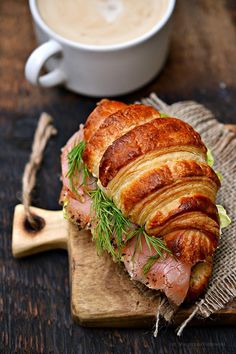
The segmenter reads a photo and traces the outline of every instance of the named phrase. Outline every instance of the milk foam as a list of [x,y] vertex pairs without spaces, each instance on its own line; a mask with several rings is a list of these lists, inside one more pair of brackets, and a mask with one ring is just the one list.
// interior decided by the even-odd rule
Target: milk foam
[[103,16],[104,20],[110,23],[114,22],[121,14],[124,10],[124,5],[122,0],[97,0],[96,2],[96,6],[98,10],[101,14]]
[[97,45],[105,45],[121,43],[137,38],[149,31],[163,18],[168,6],[169,0],[37,0],[39,11],[43,20],[51,29],[60,35],[68,39],[81,43]]

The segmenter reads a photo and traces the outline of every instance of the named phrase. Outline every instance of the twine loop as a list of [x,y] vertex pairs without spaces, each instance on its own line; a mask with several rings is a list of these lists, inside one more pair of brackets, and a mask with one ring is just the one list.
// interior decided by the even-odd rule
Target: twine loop
[[37,219],[30,209],[31,201],[31,194],[36,182],[36,175],[39,168],[41,164],[43,157],[44,150],[50,137],[57,134],[57,131],[53,125],[53,119],[50,115],[46,113],[42,113],[39,119],[32,146],[32,151],[28,162],[25,167],[22,180],[22,199],[25,211],[26,219],[34,231],[38,228],[38,223]]

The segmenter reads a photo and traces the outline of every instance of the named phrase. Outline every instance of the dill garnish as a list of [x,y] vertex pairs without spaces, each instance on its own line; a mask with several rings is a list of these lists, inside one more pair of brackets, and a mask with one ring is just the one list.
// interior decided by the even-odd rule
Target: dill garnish
[[149,271],[153,265],[160,256],[157,254],[153,256],[151,256],[149,257],[147,262],[143,267],[143,272],[145,276]]
[[132,234],[131,234],[126,238],[126,242],[132,238],[132,237],[136,236],[136,241],[132,258],[134,258],[135,253],[137,249],[138,246],[142,251],[141,235],[144,235],[143,236],[151,254],[155,250],[156,254],[149,257],[147,263],[144,265],[143,270],[144,274],[146,275],[152,266],[159,257],[163,257],[163,253],[164,251],[169,254],[172,254],[171,250],[167,247],[164,241],[160,238],[153,236],[148,235],[144,228],[144,226],[137,228]]
[[151,254],[155,251],[157,255],[149,257],[148,264],[144,266],[146,272],[151,268],[150,259],[158,259],[159,257],[163,257],[163,252],[171,254],[171,252],[167,247],[162,239],[148,235],[143,227],[139,227],[134,230],[131,222],[123,216],[122,212],[118,209],[112,201],[108,199],[101,189],[97,188],[89,193],[92,200],[92,208],[95,215],[95,227],[93,231],[93,237],[98,251],[105,250],[112,255],[115,260],[120,261],[121,259],[121,250],[123,245],[134,237],[136,238],[132,259],[133,259],[138,248],[142,251],[142,236],[143,236]]
[[97,189],[90,191],[89,194],[92,200],[92,210],[95,215],[95,225],[93,232],[93,237],[95,241],[98,250],[105,250],[112,255],[114,259],[120,261],[121,259],[121,253],[122,239],[123,235],[127,232],[130,223],[123,215],[120,210],[116,207],[114,203],[106,197],[104,193],[101,189],[97,188]]
[[160,238],[153,236],[148,235],[144,229],[143,226],[141,229],[148,247],[151,253],[152,249],[154,249],[159,257],[163,257],[163,251],[167,252],[167,253],[171,254],[171,252],[167,247],[164,241]]
[[[81,142],[74,146],[70,152],[68,154],[68,167],[69,165],[68,171],[66,175],[69,179],[70,185],[72,189],[73,192],[77,193],[79,187],[86,184],[86,179],[89,175],[89,172],[86,165],[83,162],[82,157],[85,147],[85,141],[81,141]],[[79,172],[83,173],[82,174],[82,181],[80,185],[78,185],[79,181]]]
[[152,266],[159,257],[162,257],[163,259],[163,251],[165,251],[167,253],[172,255],[172,254],[171,250],[167,247],[164,241],[160,238],[153,236],[148,235],[145,230],[143,230],[143,234],[145,238],[146,243],[150,251],[155,250],[156,254],[152,256],[149,257],[147,262],[143,267],[143,272],[145,276],[151,268]]
[[142,227],[137,228],[134,232],[128,235],[126,239],[126,242],[131,239],[131,238],[140,234],[144,236],[145,241],[149,249],[149,250],[151,254],[154,249],[159,256],[163,256],[162,251],[166,251],[167,253],[171,253],[171,252],[167,247],[162,239],[157,237],[148,235],[146,231],[145,230],[144,226],[140,226]]
[[130,221],[124,217],[122,213],[111,200],[109,200],[101,189],[97,188],[89,193],[92,200],[92,208],[95,215],[95,225],[93,232],[93,237],[98,251],[105,250],[111,254],[115,260],[121,261],[121,249],[124,244],[134,237],[136,237],[136,240],[132,257],[133,258],[138,248],[142,251],[142,236],[143,236],[151,254],[154,250],[159,258],[163,256],[163,252],[172,253],[166,246],[163,240],[147,234],[144,227],[139,227],[134,230]]
[[145,240],[149,248],[150,252],[151,252],[152,249],[154,249],[156,253],[155,255],[149,257],[147,262],[143,267],[143,271],[145,276],[148,273],[152,266],[159,257],[163,258],[163,251],[164,251],[169,254],[172,255],[172,253],[170,249],[168,248],[163,240],[157,237],[152,236],[148,235],[144,230],[144,234]]

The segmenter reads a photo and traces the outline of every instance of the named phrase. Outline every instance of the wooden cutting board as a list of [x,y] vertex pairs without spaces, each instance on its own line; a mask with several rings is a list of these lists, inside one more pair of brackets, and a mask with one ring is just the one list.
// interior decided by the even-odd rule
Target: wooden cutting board
[[[63,211],[50,211],[32,207],[33,212],[45,221],[42,225],[42,229],[37,232],[31,230],[25,221],[24,207],[20,204],[15,207],[13,226],[13,234],[12,245],[13,255],[18,258],[23,257],[44,251],[60,248],[68,250],[71,291],[71,311],[73,318],[83,326],[98,327],[148,327],[154,324],[157,308],[159,303],[159,299],[154,291],[146,290],[142,287],[137,287],[135,282],[131,281],[128,275],[124,270],[123,266],[117,264],[112,261],[110,256],[105,254],[98,256],[89,231],[80,231],[74,226],[63,218]],[[236,324],[236,301],[235,301],[209,319],[203,321],[195,320],[192,323],[211,324]],[[174,324],[180,324],[189,314],[192,307],[186,307],[178,310],[174,319]]]

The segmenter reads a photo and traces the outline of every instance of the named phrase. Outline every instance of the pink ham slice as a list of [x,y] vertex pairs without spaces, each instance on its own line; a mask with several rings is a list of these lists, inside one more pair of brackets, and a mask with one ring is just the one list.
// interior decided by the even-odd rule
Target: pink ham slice
[[62,173],[62,182],[64,187],[67,187],[67,189],[71,190],[71,187],[69,182],[69,178],[67,177],[68,169],[68,154],[73,148],[75,146],[80,143],[83,139],[84,138],[83,131],[83,126],[81,123],[80,128],[70,139],[69,139],[67,143],[62,149],[61,159]]
[[143,269],[149,258],[151,256],[155,255],[155,250],[150,251],[142,235],[140,243],[136,241],[135,237],[128,242],[123,252],[124,256],[123,257],[125,266],[132,279],[136,280],[141,282],[151,289],[159,290],[163,291],[170,301],[179,306],[184,300],[187,294],[189,287],[191,269],[192,265],[181,262],[167,254],[163,254],[163,257],[159,257],[152,266],[145,276]]
[[91,219],[91,215],[90,211],[91,207],[91,200],[89,196],[85,195],[83,198],[83,202],[80,201],[71,195],[71,191],[65,187],[63,187],[60,197],[60,203],[64,204],[64,209],[69,220],[76,224],[81,228],[83,229],[87,228],[90,223]]
[[[74,222],[82,228],[86,228],[90,222],[91,218],[90,212],[91,208],[91,200],[87,193],[85,193],[83,185],[81,187],[82,180],[82,176],[78,174],[78,181],[77,192],[73,191],[70,184],[69,179],[67,176],[68,170],[68,154],[72,149],[75,146],[79,143],[84,139],[83,129],[83,125],[80,125],[80,129],[71,137],[65,146],[62,150],[61,158],[62,172],[62,179],[63,187],[60,198],[60,202],[65,205],[66,211],[70,220]],[[95,183],[95,179],[91,176],[87,181],[87,188],[92,189]]]

